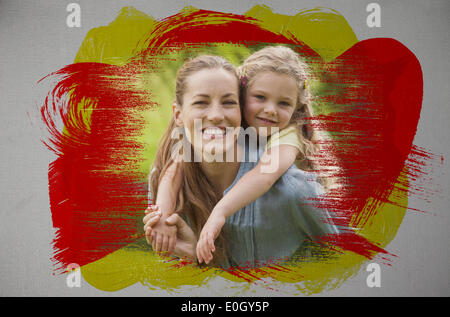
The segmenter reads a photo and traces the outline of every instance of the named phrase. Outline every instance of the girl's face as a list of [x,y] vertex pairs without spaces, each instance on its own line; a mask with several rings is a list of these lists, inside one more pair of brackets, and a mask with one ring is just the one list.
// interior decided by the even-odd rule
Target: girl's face
[[187,78],[185,91],[183,97],[183,102],[181,107],[177,106],[175,110],[175,118],[178,125],[184,127],[188,140],[193,146],[195,151],[199,151],[204,155],[220,155],[231,149],[234,145],[236,141],[236,133],[241,124],[241,115],[239,101],[239,89],[237,77],[223,69],[203,69],[191,75]]
[[285,74],[281,74],[267,71],[257,74],[253,80],[247,88],[246,95],[246,103],[244,109],[244,117],[248,125],[257,129],[258,133],[271,135],[270,127],[278,127],[280,130],[287,127],[296,108],[298,95],[298,87],[296,81],[292,76]]

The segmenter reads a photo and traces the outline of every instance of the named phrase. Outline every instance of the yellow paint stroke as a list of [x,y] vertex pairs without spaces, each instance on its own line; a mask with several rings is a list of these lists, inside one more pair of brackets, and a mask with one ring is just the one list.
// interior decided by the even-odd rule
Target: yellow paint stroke
[[[142,239],[81,268],[84,279],[95,288],[106,291],[117,291],[139,282],[153,289],[163,289],[169,292],[176,290],[185,285],[201,286],[207,284],[212,277],[219,276],[234,282],[239,282],[243,290],[247,289],[249,284],[261,278],[269,278],[282,283],[294,283],[296,289],[292,295],[303,294],[314,294],[339,287],[346,279],[357,274],[363,264],[369,260],[355,253],[336,250],[328,254],[332,257],[326,261],[290,264],[282,267],[254,269],[249,272],[241,273],[249,282],[219,269],[200,268],[192,264],[181,265],[178,261],[172,258],[161,258],[155,255]],[[302,41],[314,50],[326,61],[332,60],[358,42],[357,38],[345,19],[335,10],[320,8],[299,11],[295,16],[290,16],[273,13],[269,7],[257,5],[244,15],[258,19],[257,24],[266,29],[290,38],[294,37]],[[93,29],[86,36],[75,59],[75,63],[84,62],[99,62],[117,65],[124,65],[134,56],[144,49],[148,43],[147,36],[156,24],[155,20],[131,7],[122,8],[117,18],[107,26]],[[251,52],[251,48],[228,44],[200,47],[190,52],[174,52],[161,56],[160,72],[143,75],[140,82],[135,84],[139,86],[148,86],[152,93],[152,100],[161,106],[145,114],[150,126],[143,134],[142,141],[146,147],[144,153],[148,158],[143,170],[147,170],[154,157],[157,143],[172,114],[171,104],[174,97],[174,82],[176,71],[186,57],[194,53],[206,53],[222,55],[237,65]],[[407,195],[404,189],[396,187],[389,197],[392,204],[386,203],[380,205],[374,215],[362,212],[359,219],[354,219],[354,224],[361,223],[359,234],[383,248],[393,239],[401,223],[405,213],[405,207],[397,207],[407,205]],[[405,180],[407,174],[405,170],[398,183],[408,184]],[[198,23],[215,23],[215,17]],[[188,7],[183,12],[192,12],[196,8]],[[368,221],[360,221],[362,217],[369,217]],[[369,201],[367,206],[377,202]]]
[[342,54],[352,46],[358,42],[356,36],[350,26],[342,15],[338,12],[329,8],[318,7],[311,9],[305,9],[300,11],[295,16],[291,16],[273,13],[269,7],[262,5],[256,5],[244,15],[255,18],[261,21],[258,25],[277,34],[281,34],[290,39],[297,39],[302,41],[320,55],[325,62],[329,62]]
[[153,18],[131,7],[125,7],[120,12],[116,19],[107,26],[98,27],[90,30],[82,43],[74,61],[75,63],[90,62],[96,62],[121,66],[124,65],[143,48],[144,43],[140,44],[140,40],[144,38],[149,31],[153,28],[156,22]]

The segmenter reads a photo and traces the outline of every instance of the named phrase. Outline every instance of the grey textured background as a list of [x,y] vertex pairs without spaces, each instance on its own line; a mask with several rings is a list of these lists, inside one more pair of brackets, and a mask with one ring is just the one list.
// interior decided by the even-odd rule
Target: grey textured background
[[[444,161],[430,169],[428,188],[437,193],[427,201],[413,195],[409,201],[410,206],[427,212],[408,211],[396,236],[386,249],[397,256],[391,266],[381,266],[381,288],[367,288],[366,283],[367,272],[364,267],[339,288],[318,294],[324,296],[450,296],[450,180],[449,176],[450,132],[449,88],[450,70],[449,53],[450,0],[365,1],[361,0],[248,1],[244,0],[218,1],[184,1],[166,0],[138,1],[7,1],[0,1],[0,153],[1,157],[0,174],[0,296],[110,296],[127,295],[160,296],[164,295],[207,296],[213,295],[282,296],[295,294],[293,285],[263,281],[247,286],[215,278],[202,287],[185,287],[170,293],[160,290],[150,290],[139,283],[115,293],[99,291],[82,280],[81,288],[67,288],[64,277],[52,276],[51,245],[53,234],[48,197],[47,167],[53,157],[40,142],[41,132],[38,127],[38,118],[32,111],[39,94],[35,87],[38,79],[73,62],[76,53],[87,32],[92,28],[109,24],[123,6],[131,6],[158,19],[174,14],[187,5],[205,9],[242,14],[258,3],[268,5],[276,13],[293,15],[302,9],[320,6],[336,9],[345,17],[360,40],[378,37],[389,37],[398,40],[415,53],[421,63],[424,76],[424,96],[421,117],[414,143],[433,153],[443,155]],[[382,11],[382,28],[368,28],[366,24],[366,5],[371,2],[380,3]],[[68,28],[65,23],[67,5],[71,2],[79,3],[82,10],[82,28]],[[267,289],[269,284],[278,291]]]

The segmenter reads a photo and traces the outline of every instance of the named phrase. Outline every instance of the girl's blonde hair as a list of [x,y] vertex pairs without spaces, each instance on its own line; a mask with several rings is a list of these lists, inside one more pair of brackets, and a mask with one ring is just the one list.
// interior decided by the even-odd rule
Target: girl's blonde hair
[[[273,47],[266,47],[254,53],[246,59],[242,65],[238,70],[242,89],[241,94],[241,100],[245,100],[246,88],[252,84],[258,74],[265,72],[274,72],[280,74],[286,74],[292,76],[295,80],[297,84],[297,101],[296,108],[290,120],[289,124],[296,127],[297,133],[301,146],[297,163],[298,167],[304,170],[317,170],[317,165],[313,159],[314,155],[318,154],[320,147],[320,140],[325,137],[323,133],[319,133],[313,127],[311,121],[314,115],[311,103],[311,97],[308,80],[309,72],[307,64],[301,60],[298,54],[288,47],[279,46]],[[331,182],[330,178],[319,177],[319,180],[326,189],[330,188]]]
[[[175,212],[183,212],[189,225],[198,239],[201,231],[209,216],[214,207],[220,199],[214,191],[211,183],[201,169],[200,163],[191,161],[192,162],[183,162],[183,179],[175,208]],[[207,69],[223,69],[236,76],[236,85],[238,85],[238,77],[236,69],[233,65],[223,58],[218,56],[202,55],[186,62],[178,71],[176,79],[176,104],[182,108],[183,96],[186,90],[188,78],[199,71]],[[156,198],[159,184],[168,167],[174,162],[171,156],[171,152],[175,145],[180,140],[172,139],[171,135],[173,130],[177,127],[173,116],[168,127],[159,144],[153,166],[153,171],[150,176],[150,184],[152,193],[152,197]],[[222,232],[215,241],[216,249],[213,264],[218,264],[226,255],[225,242]]]

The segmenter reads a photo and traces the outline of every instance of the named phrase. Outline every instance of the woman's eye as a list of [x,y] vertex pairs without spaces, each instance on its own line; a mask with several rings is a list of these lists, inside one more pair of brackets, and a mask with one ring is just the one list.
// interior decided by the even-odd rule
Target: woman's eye
[[225,105],[236,105],[237,103],[236,101],[232,100],[227,100],[222,103]]
[[205,101],[196,101],[192,104],[197,105],[207,105],[207,102]]

